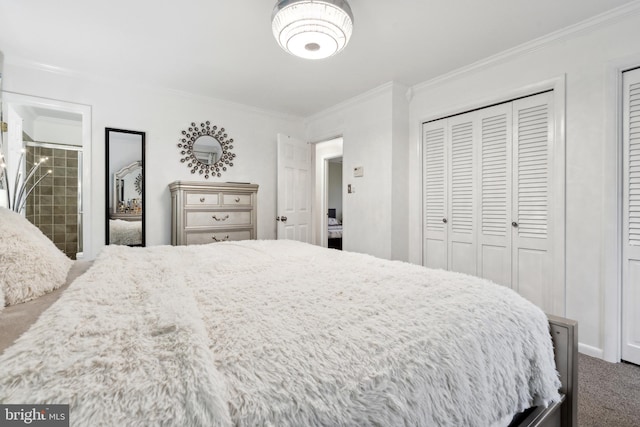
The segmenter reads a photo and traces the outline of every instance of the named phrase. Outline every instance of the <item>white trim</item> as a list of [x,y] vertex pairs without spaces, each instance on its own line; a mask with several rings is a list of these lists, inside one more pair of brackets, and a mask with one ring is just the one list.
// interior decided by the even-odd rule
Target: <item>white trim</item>
[[603,359],[603,353],[604,353],[602,349],[591,346],[581,343],[578,344],[578,349],[579,353],[585,354],[585,355],[601,359]]
[[561,41],[580,33],[593,30],[600,26],[609,25],[618,20],[624,19],[633,14],[640,13],[640,0],[632,2],[610,10],[575,24],[556,31],[485,58],[473,63],[454,70],[413,86],[414,94],[447,81],[457,78],[466,74],[493,66],[513,59],[519,56],[523,56],[545,47],[555,42]]
[[[602,201],[603,216],[601,260],[601,274],[603,314],[602,324],[603,332],[603,359],[610,362],[617,362],[621,361],[622,331],[622,203],[622,144],[622,72],[640,66],[640,53],[610,61],[606,64],[605,99],[605,138],[602,155],[603,160]],[[605,142],[614,140],[615,144]]]
[[91,160],[92,134],[91,130],[92,122],[92,109],[90,105],[86,105],[51,99],[32,96],[18,93],[2,91],[3,103],[24,105],[49,109],[54,110],[76,113],[82,116],[82,133],[83,171],[82,188],[80,188],[82,196],[82,222],[83,252],[77,253],[77,259],[86,258],[90,259],[93,257],[92,234],[92,220],[91,201],[92,185]]

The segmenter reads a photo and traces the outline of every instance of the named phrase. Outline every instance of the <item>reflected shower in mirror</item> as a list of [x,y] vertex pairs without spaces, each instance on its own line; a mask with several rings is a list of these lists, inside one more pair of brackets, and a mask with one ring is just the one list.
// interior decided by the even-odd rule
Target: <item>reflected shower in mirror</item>
[[106,244],[113,244],[135,246],[145,246],[145,238],[144,201],[145,197],[144,186],[144,168],[145,132],[109,128],[105,128],[106,153]]

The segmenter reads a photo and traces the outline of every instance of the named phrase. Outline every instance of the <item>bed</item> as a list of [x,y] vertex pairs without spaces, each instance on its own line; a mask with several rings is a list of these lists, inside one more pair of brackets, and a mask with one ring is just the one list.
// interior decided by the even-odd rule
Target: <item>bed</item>
[[329,248],[342,250],[342,240],[343,226],[341,221],[336,218],[336,209],[331,207],[328,211],[328,235],[328,246]]
[[[477,278],[354,253],[334,251],[293,241],[244,241],[195,246],[134,248],[122,246],[107,246],[87,272],[78,277],[0,357],[0,403],[69,403],[71,425],[175,425],[179,426],[322,425],[467,425],[471,426],[532,425],[575,425],[575,367],[575,323],[550,318],[512,291]],[[0,328],[5,320],[8,308],[0,316]]]

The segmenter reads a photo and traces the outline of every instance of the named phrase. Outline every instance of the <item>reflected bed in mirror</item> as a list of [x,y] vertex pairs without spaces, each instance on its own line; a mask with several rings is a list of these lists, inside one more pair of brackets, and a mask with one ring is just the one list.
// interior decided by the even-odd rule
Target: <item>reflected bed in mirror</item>
[[145,246],[144,194],[144,162],[145,132],[110,128],[106,128],[105,132],[106,152],[106,204],[107,208],[106,219],[106,244],[113,244],[135,246]]

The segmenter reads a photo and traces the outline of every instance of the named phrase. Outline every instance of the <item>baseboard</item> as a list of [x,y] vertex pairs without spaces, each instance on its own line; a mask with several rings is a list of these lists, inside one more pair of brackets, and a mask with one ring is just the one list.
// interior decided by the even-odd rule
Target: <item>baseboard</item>
[[598,348],[581,343],[578,344],[578,349],[579,353],[580,353],[593,357],[601,359],[604,359],[604,353],[603,349]]

